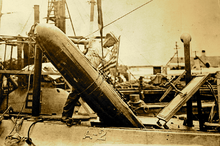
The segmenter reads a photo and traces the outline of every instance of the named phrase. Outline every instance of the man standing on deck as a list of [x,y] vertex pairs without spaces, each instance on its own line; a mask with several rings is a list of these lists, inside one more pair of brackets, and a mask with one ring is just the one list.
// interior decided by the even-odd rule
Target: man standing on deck
[[[61,120],[62,122],[66,122],[70,117],[71,119],[74,111],[75,106],[79,105],[78,104],[78,101],[81,96],[80,92],[79,92],[75,89],[72,88],[72,92],[69,95],[67,99],[63,108],[63,111]],[[94,68],[98,70],[98,68],[102,63],[102,51],[101,53],[100,49],[95,49],[93,46],[91,49],[90,47],[87,51],[83,51],[87,53],[84,53],[87,58],[91,63]],[[109,36],[107,33],[104,43],[103,47],[104,49],[104,53],[105,55],[103,59],[105,59],[105,61],[111,52],[108,48],[109,48],[113,46],[117,45],[118,40],[111,32]],[[83,43],[84,45],[88,45],[90,43],[84,41]],[[75,43],[77,43],[77,41],[71,40]]]

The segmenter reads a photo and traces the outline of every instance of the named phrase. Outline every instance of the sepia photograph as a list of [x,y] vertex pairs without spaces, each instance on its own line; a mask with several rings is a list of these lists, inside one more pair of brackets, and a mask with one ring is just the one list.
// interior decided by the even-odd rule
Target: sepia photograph
[[220,56],[220,0],[0,0],[0,146],[220,146],[220,96]]

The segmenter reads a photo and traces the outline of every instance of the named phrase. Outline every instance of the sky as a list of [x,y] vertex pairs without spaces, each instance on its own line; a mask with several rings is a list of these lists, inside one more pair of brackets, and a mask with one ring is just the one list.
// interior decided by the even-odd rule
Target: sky
[[[102,0],[103,22],[105,26],[115,20],[117,21],[104,28],[104,35],[109,32],[113,32],[116,36],[120,36],[120,45],[119,60],[120,64],[129,65],[163,65],[168,62],[175,52],[176,43],[177,41],[179,56],[184,56],[184,49],[183,44],[180,40],[180,36],[184,33],[187,33],[191,35],[192,39],[190,43],[191,56],[195,55],[194,51],[197,51],[197,55],[201,55],[201,50],[206,50],[206,56],[220,56],[220,4],[219,0],[154,0],[134,11],[133,10],[149,1],[150,0]],[[3,0],[3,7],[2,12],[15,12],[12,14],[6,14],[2,15],[1,23],[0,34],[15,35],[26,35],[34,21],[33,6],[38,4],[40,7],[40,22],[45,23],[46,22],[45,18],[47,14],[47,0]],[[76,34],[80,36],[87,36],[90,31],[90,3],[86,0],[66,0],[68,5]],[[98,30],[97,19],[97,6],[95,5],[94,24],[93,29]],[[74,35],[70,24],[70,20],[67,18],[67,35]],[[116,20],[131,11],[133,12],[118,20]],[[2,45],[0,45],[0,49],[3,50]],[[99,33],[94,34],[99,36]]]

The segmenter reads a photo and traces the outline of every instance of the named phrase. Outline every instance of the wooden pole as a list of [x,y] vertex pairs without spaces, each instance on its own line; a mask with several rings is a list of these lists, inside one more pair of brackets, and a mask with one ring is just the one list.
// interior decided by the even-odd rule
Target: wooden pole
[[[191,70],[190,55],[190,45],[191,37],[190,35],[185,33],[186,34],[182,34],[180,38],[181,40],[184,44],[184,48],[185,64],[186,75],[185,77],[186,85],[190,82],[192,78],[191,74]],[[187,125],[188,127],[192,127],[193,126],[192,111],[192,99],[190,98],[187,103]]]
[[[19,43],[18,42],[17,49],[17,57],[18,61],[17,68],[19,70],[23,67],[22,64],[22,43],[19,42],[22,41],[22,38],[20,37],[18,37],[17,40]],[[19,36],[20,36],[20,35],[19,34]]]
[[23,47],[24,54],[23,52],[24,56],[24,67],[28,65],[29,65],[29,57],[30,59],[29,54],[30,56],[29,51],[29,44],[28,43],[24,43],[24,49]]
[[195,95],[197,100],[197,107],[198,111],[199,123],[200,130],[201,130],[205,129],[203,128],[204,124],[204,122],[202,114],[202,105],[200,97],[199,99],[200,94],[199,90],[198,90]]
[[[217,91],[218,91],[218,113],[219,113],[219,117],[220,117],[220,72],[217,72],[216,77],[217,78]],[[219,120],[219,123],[220,123],[220,120]],[[220,119],[220,118],[219,119]]]
[[[71,24],[73,31],[75,37],[76,35],[76,34],[73,24],[72,20],[68,6],[66,2],[65,2],[68,13]],[[77,43],[77,45],[78,45],[78,44]]]
[[88,48],[92,48],[92,42],[94,39],[93,30],[94,16],[94,8],[95,2],[96,1],[92,0],[89,2],[91,3],[90,12],[90,33],[91,35],[89,37],[89,43]]
[[4,64],[3,64],[5,69],[6,65],[6,61],[5,63],[6,59],[6,56],[7,52],[6,54],[7,50],[7,44],[5,44],[4,59]]
[[[39,49],[37,43],[35,46],[35,58],[34,63],[35,67],[34,72],[33,85],[34,83],[33,88],[33,95],[32,112],[32,116],[39,116],[40,112],[40,98],[41,82],[41,76],[42,60],[42,51]],[[34,5],[34,11],[35,17],[34,15],[35,21],[34,19],[35,23],[39,23],[39,5]]]
[[66,1],[64,0],[58,0],[57,3],[57,15],[59,16],[56,16],[57,20],[56,21],[56,26],[61,29],[65,34],[66,32],[66,27],[65,18],[66,20],[65,15],[65,5]]
[[[16,69],[21,70],[23,68],[22,55],[23,44],[20,42],[22,42],[22,38],[20,37],[18,37],[17,40],[18,45],[17,46],[17,60],[18,60]],[[18,86],[21,86],[22,78],[22,76],[20,75],[18,75]]]
[[10,66],[9,68],[11,71],[13,66],[12,65],[13,53],[13,45],[11,45],[11,49],[10,60]]
[[118,75],[118,63],[119,53],[120,41],[120,37],[119,35],[118,41],[116,45],[117,45],[117,54],[116,67],[115,66],[116,73],[114,79],[114,86],[113,84],[114,88],[116,84],[116,78]]

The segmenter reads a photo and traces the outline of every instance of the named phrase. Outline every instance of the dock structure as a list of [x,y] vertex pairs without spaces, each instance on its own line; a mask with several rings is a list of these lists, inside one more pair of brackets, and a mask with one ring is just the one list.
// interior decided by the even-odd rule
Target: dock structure
[[[107,127],[92,127],[88,126],[86,122],[82,123],[85,125],[68,127],[66,124],[54,122],[37,122],[31,129],[30,137],[35,145],[51,145],[58,146],[63,145],[68,146],[72,146],[73,144],[77,146],[87,145],[94,146],[111,146],[109,145],[123,146],[127,145],[132,146],[144,146],[148,145],[167,146],[173,145],[178,146],[220,146],[220,134],[218,133],[203,132],[199,131],[175,130],[153,129],[125,128]],[[5,141],[5,137],[7,137],[14,125],[11,121],[7,120],[3,120],[1,126],[0,124],[2,130],[0,140],[0,144],[3,145]],[[33,122],[34,121],[27,121],[25,120],[19,132],[19,136],[22,138],[27,136],[28,129]],[[24,140],[22,144],[26,143]]]

